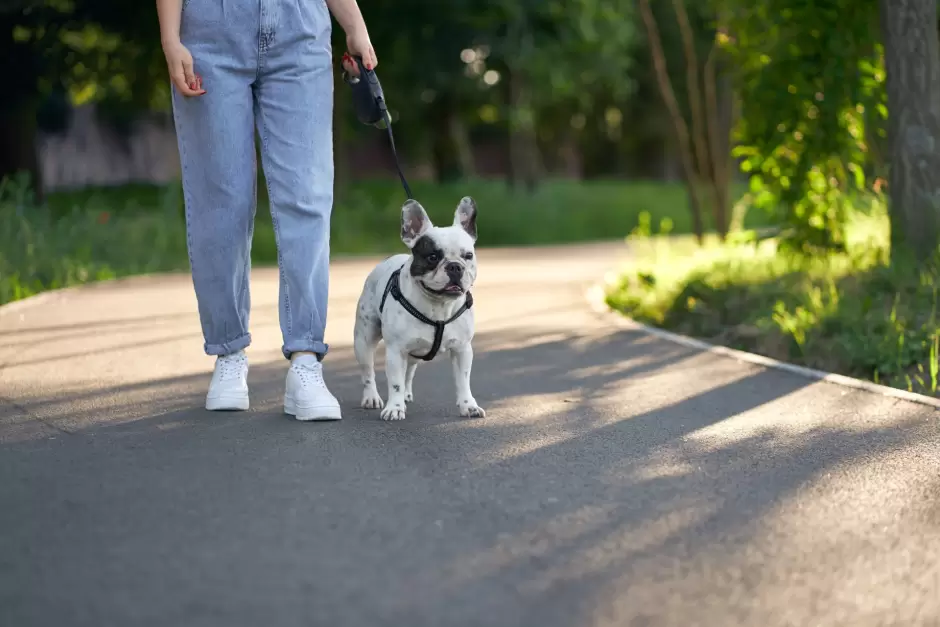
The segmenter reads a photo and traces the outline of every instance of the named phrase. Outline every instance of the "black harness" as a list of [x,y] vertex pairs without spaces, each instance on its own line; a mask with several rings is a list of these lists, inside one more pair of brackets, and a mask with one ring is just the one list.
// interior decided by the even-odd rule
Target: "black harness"
[[434,328],[434,337],[432,345],[428,353],[422,356],[411,355],[412,357],[426,361],[432,361],[437,354],[441,346],[446,325],[456,320],[473,306],[473,298],[471,292],[466,294],[465,301],[459,310],[446,321],[434,321],[423,314],[408,301],[401,292],[400,283],[400,275],[404,266],[394,272],[390,276],[382,297],[379,310],[380,314],[383,312],[386,301],[389,295],[403,307],[408,313],[421,322]]

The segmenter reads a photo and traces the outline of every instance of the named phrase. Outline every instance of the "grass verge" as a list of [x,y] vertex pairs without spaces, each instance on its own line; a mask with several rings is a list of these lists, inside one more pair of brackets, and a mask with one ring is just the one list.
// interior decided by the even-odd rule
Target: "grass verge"
[[[0,188],[0,304],[47,290],[126,275],[188,269],[188,258],[180,186],[133,185],[50,194],[44,206],[36,206],[25,192],[23,182],[4,182]],[[480,209],[480,244],[486,246],[519,246],[591,241],[623,237],[637,226],[640,216],[648,214],[672,224],[676,233],[688,233],[691,228],[685,193],[680,185],[646,182],[597,181],[593,182],[547,181],[533,194],[515,193],[500,181],[472,181],[443,185],[416,181],[413,191],[436,223],[451,224],[455,207],[463,195],[473,195]],[[403,193],[395,180],[357,182],[344,193],[332,213],[331,250],[332,254],[389,253],[403,249],[399,237]],[[263,181],[259,185],[258,211],[252,247],[252,261],[258,265],[276,264],[275,238]]]
[[120,212],[113,212],[103,207],[96,209],[78,206],[66,210],[35,206],[22,187],[0,187],[0,304],[18,300],[44,291],[129,275],[185,269],[188,265],[184,222],[168,194],[163,202],[145,211],[132,207]]
[[847,252],[808,257],[781,252],[773,239],[759,241],[752,239],[724,244],[711,240],[700,248],[688,239],[668,240],[642,234],[630,238],[638,253],[638,261],[608,283],[607,301],[610,306],[639,321],[715,343],[830,372],[834,372],[924,394],[940,397],[940,331],[938,323],[938,296],[940,272],[933,268],[894,267],[888,266],[888,227],[885,212],[878,206],[854,216]]

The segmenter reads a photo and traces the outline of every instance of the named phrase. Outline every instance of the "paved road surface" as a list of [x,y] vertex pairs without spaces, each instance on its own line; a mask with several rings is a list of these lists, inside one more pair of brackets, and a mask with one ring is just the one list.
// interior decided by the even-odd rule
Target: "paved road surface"
[[489,413],[485,421],[456,418],[447,363],[422,367],[416,381],[417,403],[403,423],[387,423],[355,407],[359,396],[350,344],[355,301],[368,261],[338,263],[334,275],[328,377],[346,409],[342,423],[300,424],[279,413],[285,363],[278,354],[275,273],[265,269],[254,276],[252,412],[214,415],[200,409],[211,363],[203,354],[188,277],[143,278],[71,291],[0,314],[0,626],[90,626],[558,627],[940,625],[940,411],[700,353],[634,332],[615,329],[583,304],[583,289],[624,253],[619,247],[604,246],[538,251],[484,251],[478,295],[479,327],[473,389]]

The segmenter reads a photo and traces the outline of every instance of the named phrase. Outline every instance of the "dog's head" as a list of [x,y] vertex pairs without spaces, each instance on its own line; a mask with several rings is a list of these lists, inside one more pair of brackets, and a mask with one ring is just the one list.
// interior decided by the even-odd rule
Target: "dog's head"
[[401,234],[402,240],[411,250],[412,256],[410,268],[410,276],[430,297],[443,299],[460,297],[472,287],[477,275],[477,265],[474,247],[477,235],[476,225],[477,209],[474,200],[464,196],[456,209],[453,224],[447,227],[434,227],[424,209],[416,200],[409,200],[402,206],[402,223]]

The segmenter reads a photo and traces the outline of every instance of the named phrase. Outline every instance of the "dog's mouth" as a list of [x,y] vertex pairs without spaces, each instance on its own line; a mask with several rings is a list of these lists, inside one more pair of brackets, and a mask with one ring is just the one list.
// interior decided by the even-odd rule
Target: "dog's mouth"
[[451,283],[440,289],[434,289],[428,286],[424,281],[420,281],[421,286],[429,293],[440,296],[459,296],[463,294],[465,290],[461,285],[455,283]]

